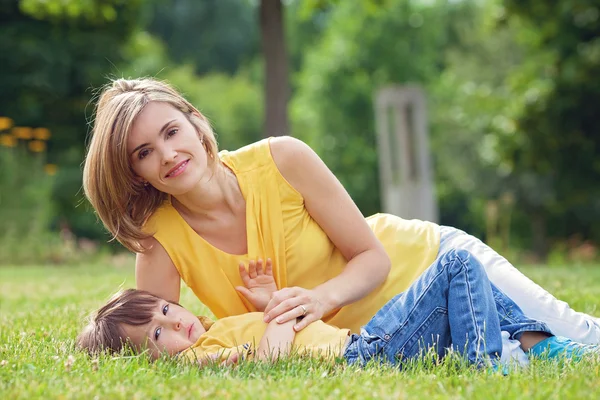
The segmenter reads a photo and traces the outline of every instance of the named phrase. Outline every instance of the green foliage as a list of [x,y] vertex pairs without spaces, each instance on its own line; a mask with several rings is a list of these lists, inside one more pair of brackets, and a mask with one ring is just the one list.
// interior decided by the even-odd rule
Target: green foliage
[[[528,48],[537,48],[552,55],[542,68],[538,68],[539,76],[547,81],[546,90],[524,105],[516,123],[523,134],[522,142],[505,152],[505,157],[513,161],[516,171],[530,171],[546,178],[551,200],[541,205],[551,231],[556,235],[565,236],[579,232],[600,241],[600,229],[596,222],[600,217],[600,191],[594,183],[600,180],[600,124],[597,105],[600,101],[600,83],[597,78],[600,74],[600,6],[596,0],[578,1],[542,2],[506,0],[507,18],[521,23],[527,39]],[[533,74],[524,74],[523,85]]]
[[47,230],[52,214],[52,203],[48,201],[52,190],[53,180],[44,170],[45,163],[45,153],[32,153],[27,150],[27,143],[19,140],[16,147],[0,147],[0,238],[7,237],[16,237],[20,240],[43,233]]
[[43,151],[35,152],[28,151],[28,141],[14,138],[15,147],[0,147],[0,251],[1,257],[0,264],[14,264],[56,262],[64,260],[64,249],[58,237],[49,233],[49,226],[54,214],[53,205],[50,199],[54,183],[55,166],[46,166],[46,155]]
[[357,0],[342,2],[332,10],[322,41],[308,51],[302,70],[297,79],[297,91],[291,106],[293,134],[309,142],[318,152],[339,178],[366,215],[380,210],[374,123],[372,97],[375,90],[384,84],[416,82],[427,84],[439,74],[443,64],[443,49],[451,29],[449,15],[453,7],[465,7],[441,2],[420,3],[403,0],[387,1],[384,6],[378,7]]
[[[78,195],[81,185],[80,164],[83,157],[85,140],[87,133],[86,114],[92,87],[98,87],[114,65],[124,61],[121,46],[136,28],[141,1],[104,0],[100,1],[59,1],[24,0],[20,1],[3,1],[0,10],[0,107],[2,113],[14,119],[17,125],[32,126],[47,126],[53,133],[53,139],[48,148],[47,161],[59,165],[58,185],[52,196],[47,193],[38,202],[51,205],[53,198],[56,215],[52,222],[58,225],[58,220],[64,220],[78,228],[79,209],[75,207],[82,198]],[[102,236],[102,229],[95,227],[93,215],[86,216],[93,223],[77,234],[92,232],[92,236]],[[48,217],[39,222],[48,225]]]
[[134,35],[126,49],[127,53],[134,61],[121,71],[121,75],[126,77],[150,76],[160,79],[164,79],[174,86],[209,119],[216,133],[220,148],[233,150],[263,138],[262,132],[263,110],[263,87],[253,75],[251,66],[240,70],[236,75],[232,76],[217,72],[198,76],[192,64],[177,65],[169,61],[164,43],[144,32]]
[[180,0],[176,1],[156,0],[144,7],[149,15],[148,31],[166,43],[168,54],[175,63],[193,65],[195,72],[201,74],[211,72],[235,73],[241,66],[259,53],[259,34],[257,9],[252,1],[242,0]]
[[[118,13],[123,11],[126,1],[122,0],[104,0],[100,2],[93,0],[20,0],[19,5],[22,12],[41,20],[50,18],[61,19],[72,19],[83,18],[88,22],[99,24],[115,21]],[[132,1],[139,3],[139,0]]]
[[208,117],[218,137],[219,147],[223,149],[236,149],[249,143],[262,139],[263,103],[263,92],[261,86],[250,81],[248,77],[241,72],[233,77],[218,73],[208,74],[198,78],[193,75],[193,66],[179,68],[164,74],[166,78],[183,92],[187,99],[191,101],[202,113]]
[[366,215],[379,210],[377,160],[375,151],[372,95],[378,87],[391,83],[419,83],[429,91],[431,140],[442,223],[455,225],[481,235],[490,223],[486,216],[488,205],[500,198],[512,198],[512,240],[543,255],[547,249],[546,232],[559,239],[580,231],[586,237],[597,237],[600,203],[593,182],[598,180],[598,120],[595,115],[600,89],[597,84],[599,21],[590,2],[577,3],[566,1],[550,4],[508,1],[506,10],[500,2],[414,2],[395,0],[380,3],[353,1],[338,3],[324,1],[310,2],[308,15],[324,17],[326,22],[322,37],[303,58],[302,68],[296,79],[297,89],[291,108],[294,133],[314,146],[346,186]]

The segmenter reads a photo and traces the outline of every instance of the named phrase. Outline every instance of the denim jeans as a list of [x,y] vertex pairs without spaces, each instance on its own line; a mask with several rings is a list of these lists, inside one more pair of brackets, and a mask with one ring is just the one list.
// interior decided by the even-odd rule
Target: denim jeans
[[[522,309],[525,314],[531,318],[546,323],[555,335],[567,337],[578,342],[593,344],[600,344],[600,319],[574,310],[565,302],[558,299],[524,275],[507,260],[480,240],[473,236],[453,227],[441,226],[440,231],[440,245],[438,257],[453,249],[461,249],[469,251],[484,267],[490,281],[500,289]],[[518,342],[509,339],[504,331],[503,336],[503,356],[504,362],[508,363],[512,360],[516,360],[522,365],[528,364],[528,359],[519,346]]]
[[543,323],[527,318],[516,304],[489,281],[484,268],[478,260],[465,250],[451,250],[441,256],[404,292],[397,295],[379,310],[369,323],[362,328],[360,335],[353,334],[343,356],[348,362],[363,365],[372,359],[397,364],[408,359],[418,357],[431,347],[442,358],[450,348],[464,355],[469,362],[482,366],[489,360],[494,364],[499,363],[502,350],[502,339],[501,330],[507,332],[511,338],[518,339],[524,331],[537,331],[550,333],[549,328]]

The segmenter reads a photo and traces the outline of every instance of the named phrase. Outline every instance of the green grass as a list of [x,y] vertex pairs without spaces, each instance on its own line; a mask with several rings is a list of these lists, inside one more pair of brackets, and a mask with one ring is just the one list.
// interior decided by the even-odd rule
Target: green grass
[[[63,399],[114,398],[254,398],[309,399],[332,398],[415,398],[438,399],[456,398],[509,399],[518,398],[539,399],[594,398],[600,391],[600,363],[592,361],[576,364],[535,361],[528,370],[516,372],[507,377],[477,371],[448,362],[436,367],[420,363],[401,372],[376,365],[361,371],[342,363],[332,366],[309,360],[291,360],[272,366],[247,363],[232,369],[207,368],[201,369],[164,360],[152,364],[142,357],[103,357],[93,360],[74,350],[74,338],[81,327],[84,316],[97,307],[121,286],[134,286],[133,268],[116,269],[100,265],[82,267],[0,267],[0,399],[59,398]],[[530,267],[523,270],[527,275],[579,310],[600,315],[596,305],[600,302],[600,267],[540,268]],[[182,294],[182,303],[198,314],[207,312],[186,287]]]

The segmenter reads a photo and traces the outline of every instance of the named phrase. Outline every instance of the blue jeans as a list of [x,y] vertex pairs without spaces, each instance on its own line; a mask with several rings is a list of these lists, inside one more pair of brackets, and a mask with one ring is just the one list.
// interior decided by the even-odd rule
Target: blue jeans
[[[440,244],[438,257],[453,249],[461,249],[469,251],[485,268],[489,280],[501,290],[517,304],[528,317],[540,321],[545,322],[555,335],[564,336],[579,342],[591,344],[600,344],[600,319],[574,310],[565,302],[560,300],[524,275],[507,260],[480,240],[456,228],[440,226]],[[512,357],[518,358],[525,357],[521,350],[513,351]],[[505,342],[504,351],[510,351],[514,344]]]
[[404,292],[391,299],[361,330],[361,335],[353,334],[343,355],[348,362],[363,365],[372,359],[388,362],[395,365],[412,358],[422,356],[427,349],[433,348],[440,358],[445,356],[448,348],[452,348],[474,364],[483,366],[489,359],[494,365],[499,361],[502,350],[501,329],[517,340],[524,331],[551,332],[544,323],[527,318],[513,301],[490,283],[483,267],[475,257],[465,250],[450,250],[439,258]]

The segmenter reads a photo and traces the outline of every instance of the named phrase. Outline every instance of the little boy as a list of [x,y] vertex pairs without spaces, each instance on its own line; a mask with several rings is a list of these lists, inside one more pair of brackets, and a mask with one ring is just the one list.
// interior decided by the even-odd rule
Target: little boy
[[[182,356],[197,362],[216,358],[222,361],[241,356],[247,358],[272,361],[291,353],[331,359],[342,356],[350,363],[366,364],[369,360],[374,359],[399,365],[404,361],[421,356],[432,347],[441,359],[450,347],[476,366],[498,366],[502,349],[501,330],[509,333],[511,339],[519,340],[524,351],[530,355],[561,356],[578,358],[587,353],[599,353],[598,346],[579,344],[568,339],[553,336],[544,323],[527,318],[515,303],[490,283],[482,266],[469,252],[452,250],[447,253],[421,275],[408,290],[391,299],[357,335],[317,320],[296,334],[293,328],[295,321],[279,324],[275,321],[265,324],[262,311],[224,318],[214,322],[205,317],[197,317],[179,305],[156,297],[146,292],[130,289],[116,295],[94,315],[77,339],[78,347],[93,353],[104,350],[119,352],[125,344],[131,346],[136,352],[147,351],[154,359],[165,353],[170,356]],[[259,280],[274,288],[272,273],[267,265],[266,271],[258,270]],[[247,298],[253,303],[267,303],[270,293],[258,291]]]

